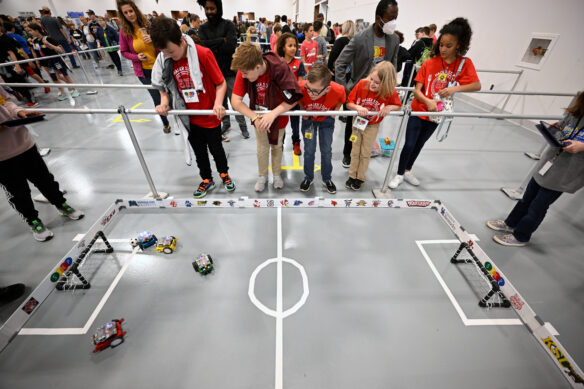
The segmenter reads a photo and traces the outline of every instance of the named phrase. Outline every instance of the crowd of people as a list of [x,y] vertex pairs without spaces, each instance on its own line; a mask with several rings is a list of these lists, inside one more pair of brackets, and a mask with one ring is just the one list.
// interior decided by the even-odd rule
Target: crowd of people
[[[273,187],[280,190],[285,184],[281,174],[286,125],[291,122],[293,151],[301,156],[304,144],[304,178],[297,186],[301,192],[309,192],[315,179],[314,166],[317,143],[320,151],[322,184],[329,194],[337,193],[333,180],[332,147],[335,118],[331,116],[282,116],[289,110],[323,111],[344,110],[357,111],[358,116],[340,117],[345,124],[342,166],[348,169],[346,188],[357,191],[363,187],[380,124],[390,112],[402,109],[402,100],[395,89],[399,84],[397,73],[404,61],[412,60],[413,111],[438,112],[441,99],[450,99],[455,93],[477,91],[481,85],[471,58],[467,57],[472,35],[471,25],[465,18],[455,18],[439,29],[432,25],[416,29],[416,40],[409,49],[402,48],[403,35],[395,29],[399,10],[396,0],[380,0],[368,27],[362,20],[331,24],[321,14],[311,23],[293,23],[285,15],[275,16],[273,22],[262,18],[256,23],[224,19],[221,0],[198,0],[206,18],[190,13],[179,21],[156,13],[144,14],[133,0],[118,0],[116,20],[108,16],[98,17],[90,9],[79,25],[51,16],[49,8],[42,8],[42,18],[24,20],[1,16],[0,57],[2,62],[33,58],[37,61],[0,68],[2,79],[20,83],[29,76],[42,83],[43,70],[55,81],[72,84],[67,63],[54,54],[89,48],[117,46],[106,50],[119,74],[123,75],[118,51],[132,63],[134,74],[142,84],[155,86],[149,92],[163,123],[163,133],[171,133],[168,112],[172,109],[213,110],[214,115],[180,116],[174,133],[186,132],[195,155],[201,181],[192,195],[200,199],[216,188],[208,152],[212,155],[223,187],[229,192],[236,190],[223,145],[232,126],[226,111],[230,105],[238,114],[235,119],[244,139],[250,138],[249,125],[253,128],[256,140],[258,175],[254,190],[258,192],[265,190],[271,165]],[[45,241],[53,235],[43,224],[33,206],[27,181],[32,181],[61,213],[75,220],[84,215],[67,204],[24,127],[6,128],[0,128],[0,183],[7,191],[9,201],[32,228],[35,239]],[[536,177],[530,185],[521,206],[504,221],[493,221],[488,227],[502,231],[518,233],[497,240],[502,244],[521,245],[527,242],[551,203],[562,193],[578,190],[584,183],[577,179],[577,185],[557,185]],[[421,150],[438,125],[430,116],[409,117],[397,172],[388,185],[395,189],[404,182],[417,186],[421,181],[411,172]],[[581,95],[570,107],[568,117],[558,125],[566,132],[566,152],[553,156],[557,161],[579,159],[581,165],[584,136],[581,132],[583,103]],[[10,91],[31,107],[35,106],[34,98],[27,88],[2,89],[0,113],[5,120],[31,115],[10,102]],[[59,88],[58,100],[79,96],[74,88]],[[96,50],[83,57],[98,66],[102,59]],[[78,67],[74,57],[69,55],[72,68]],[[402,77],[402,86],[410,81],[409,75]],[[532,207],[538,208],[537,216],[533,216]]]

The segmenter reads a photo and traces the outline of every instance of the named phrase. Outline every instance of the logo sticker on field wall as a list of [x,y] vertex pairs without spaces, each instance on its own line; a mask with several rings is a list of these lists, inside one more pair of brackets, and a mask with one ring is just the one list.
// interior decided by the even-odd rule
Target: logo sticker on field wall
[[456,228],[456,224],[453,218],[450,214],[443,206],[440,210],[440,214],[443,216],[447,223],[453,230]]
[[102,227],[105,227],[112,219],[116,212],[116,209],[114,209],[110,214],[102,219],[101,223]]
[[557,359],[558,363],[566,369],[566,373],[573,379],[575,383],[584,383],[584,379],[580,376],[577,373],[574,369],[570,361],[568,361],[561,350],[557,346],[553,340],[549,337],[547,338],[541,338],[541,339],[551,352],[553,356]]
[[411,201],[406,201],[407,206],[410,207],[422,208],[426,208],[431,205],[431,201],[423,201],[413,200]]
[[511,303],[516,310],[521,310],[524,304],[525,304],[518,295],[519,294],[512,295],[509,299]]
[[28,301],[23,307],[22,309],[28,314],[30,315],[38,305],[40,303],[33,297],[31,297]]

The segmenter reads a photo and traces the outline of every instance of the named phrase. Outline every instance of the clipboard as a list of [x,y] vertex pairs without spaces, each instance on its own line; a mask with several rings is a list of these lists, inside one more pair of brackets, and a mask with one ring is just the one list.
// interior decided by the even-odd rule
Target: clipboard
[[559,130],[553,130],[552,128],[542,121],[540,123],[535,125],[538,131],[539,131],[549,145],[556,148],[563,148],[564,146],[557,138]]

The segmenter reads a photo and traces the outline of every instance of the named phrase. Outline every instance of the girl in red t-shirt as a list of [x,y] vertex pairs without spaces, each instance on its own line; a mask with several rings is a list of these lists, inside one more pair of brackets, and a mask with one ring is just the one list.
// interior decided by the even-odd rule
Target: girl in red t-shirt
[[[295,57],[298,50],[298,40],[295,34],[289,33],[288,32],[281,35],[276,42],[276,51],[279,56],[284,58],[291,70],[299,81],[303,80],[306,73],[303,62]],[[299,123],[299,116],[290,116],[290,122],[292,129],[292,136],[294,155],[301,155]],[[291,110],[299,110],[298,104]]]
[[[441,29],[439,38],[434,46],[433,57],[424,62],[415,79],[416,83],[412,105],[412,111],[427,111],[434,112],[438,111],[437,101],[433,98],[436,95],[442,98],[447,98],[458,92],[466,92],[477,91],[482,88],[472,61],[468,58],[463,57],[468,51],[472,34],[471,28],[467,20],[463,18],[456,18]],[[401,152],[397,175],[390,182],[389,187],[395,189],[405,180],[413,186],[419,185],[419,181],[411,172],[412,167],[426,141],[428,140],[438,125],[426,116],[417,117],[412,115],[408,120],[405,143]]]
[[[368,78],[360,81],[355,86],[348,97],[347,108],[358,112],[359,116],[353,121],[353,144],[351,154],[351,162],[349,170],[349,178],[345,185],[348,189],[359,190],[366,179],[365,174],[368,169],[371,155],[371,150],[377,136],[379,124],[390,111],[400,110],[401,104],[399,97],[395,89],[397,77],[393,64],[387,61],[382,61],[373,68]],[[377,115],[367,115],[368,111],[379,111]],[[364,129],[359,127],[365,125]]]

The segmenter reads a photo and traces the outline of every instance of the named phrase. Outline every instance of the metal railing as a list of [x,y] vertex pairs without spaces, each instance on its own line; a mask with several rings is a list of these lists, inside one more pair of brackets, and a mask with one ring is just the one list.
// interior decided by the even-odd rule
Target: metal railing
[[75,55],[79,53],[87,53],[97,51],[101,51],[114,48],[121,48],[117,45],[113,46],[102,47],[94,49],[84,50],[74,50],[70,52],[64,52],[56,55],[48,56],[44,56],[36,58],[31,58],[23,60],[8,62],[0,63],[0,67],[12,66],[17,64],[21,64],[33,62],[48,59],[61,58],[61,60],[65,56]]

